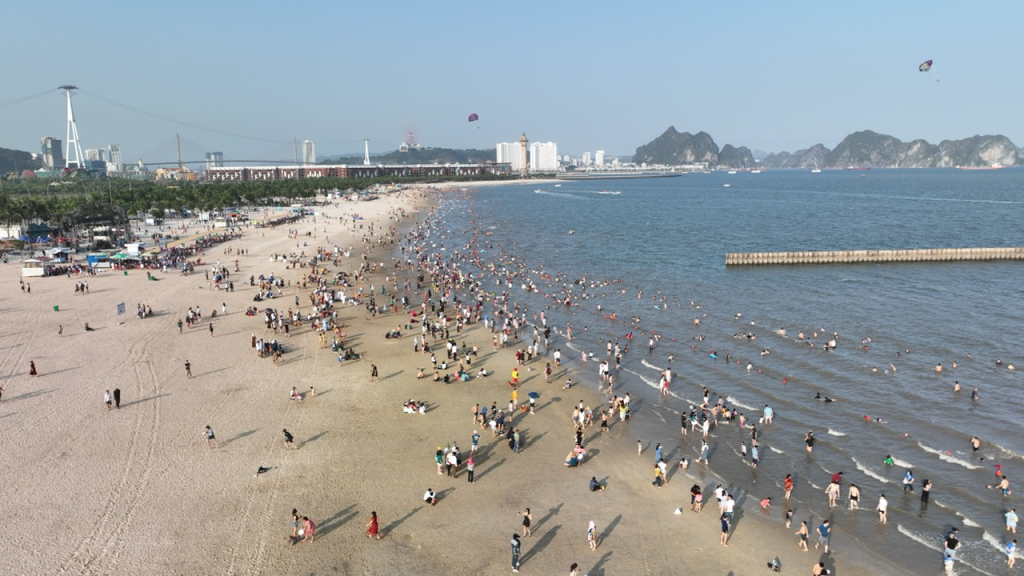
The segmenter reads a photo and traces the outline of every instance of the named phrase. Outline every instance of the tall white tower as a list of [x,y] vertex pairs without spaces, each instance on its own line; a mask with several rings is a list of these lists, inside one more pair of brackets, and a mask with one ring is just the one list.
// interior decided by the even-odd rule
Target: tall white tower
[[364,139],[364,156],[363,165],[370,165],[370,159],[368,147],[368,139]]
[[65,155],[65,168],[72,167],[72,153],[74,153],[74,167],[79,168],[84,167],[84,156],[80,142],[72,105],[72,91],[78,88],[72,85],[63,85],[57,88],[66,91],[67,109],[67,151]]
[[525,133],[523,133],[519,141],[520,145],[520,173],[521,177],[526,177],[528,170],[528,139]]
[[310,140],[304,140],[302,148],[303,158],[303,164],[307,165],[316,164],[316,158],[315,143]]

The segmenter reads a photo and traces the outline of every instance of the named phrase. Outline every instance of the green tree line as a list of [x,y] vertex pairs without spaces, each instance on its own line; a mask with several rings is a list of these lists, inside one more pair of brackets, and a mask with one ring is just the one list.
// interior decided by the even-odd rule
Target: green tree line
[[110,202],[122,206],[129,215],[136,216],[144,214],[163,217],[171,210],[205,211],[228,207],[281,205],[313,198],[317,195],[337,191],[358,191],[377,185],[454,181],[511,179],[507,177],[490,175],[467,177],[429,177],[317,178],[251,182],[188,182],[140,180],[117,178],[85,179],[21,179],[0,182],[0,225],[9,226],[35,221],[56,223],[85,202]]

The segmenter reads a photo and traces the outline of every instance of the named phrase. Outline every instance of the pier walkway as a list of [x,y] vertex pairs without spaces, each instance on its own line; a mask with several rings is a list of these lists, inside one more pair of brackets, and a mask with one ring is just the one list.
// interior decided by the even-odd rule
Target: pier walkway
[[817,264],[884,263],[1011,260],[1024,260],[1024,247],[1007,247],[1005,248],[967,248],[888,250],[820,251],[786,252],[757,252],[727,253],[726,258],[726,266],[754,265]]

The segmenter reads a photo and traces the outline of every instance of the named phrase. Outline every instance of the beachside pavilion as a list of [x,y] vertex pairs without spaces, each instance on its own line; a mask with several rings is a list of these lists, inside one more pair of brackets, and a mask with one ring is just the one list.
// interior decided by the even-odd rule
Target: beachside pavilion
[[39,257],[26,259],[22,261],[22,277],[40,277],[49,276],[51,269],[55,264],[52,258],[46,257]]

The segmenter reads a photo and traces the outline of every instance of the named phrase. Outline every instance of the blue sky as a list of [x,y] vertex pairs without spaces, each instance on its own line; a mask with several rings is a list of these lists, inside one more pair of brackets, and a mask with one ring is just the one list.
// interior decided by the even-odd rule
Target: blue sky
[[[87,91],[74,98],[84,148],[120,143],[126,159],[173,160],[173,134],[182,134],[186,157],[221,149],[229,159],[292,157],[291,137],[317,141],[319,155],[360,151],[365,137],[376,152],[395,147],[411,127],[423,145],[464,148],[489,147],[525,132],[533,140],[558,142],[561,154],[600,149],[626,156],[673,125],[680,131],[708,131],[720,146],[729,143],[767,151],[794,150],[821,142],[831,148],[850,132],[867,128],[906,140],[922,138],[934,143],[979,134],[1004,134],[1024,146],[1024,117],[1019,113],[1024,79],[1014,61],[1020,53],[1024,2],[500,2],[234,2],[16,2],[4,4],[0,53],[9,55],[0,89],[0,104],[70,82]],[[37,152],[40,136],[65,137],[63,93],[54,93],[0,108],[0,146]],[[237,138],[162,121],[105,102],[92,94],[205,128],[272,141]],[[931,73],[918,73],[917,65],[928,58],[935,62]],[[479,113],[479,123],[466,122],[471,112]]]

